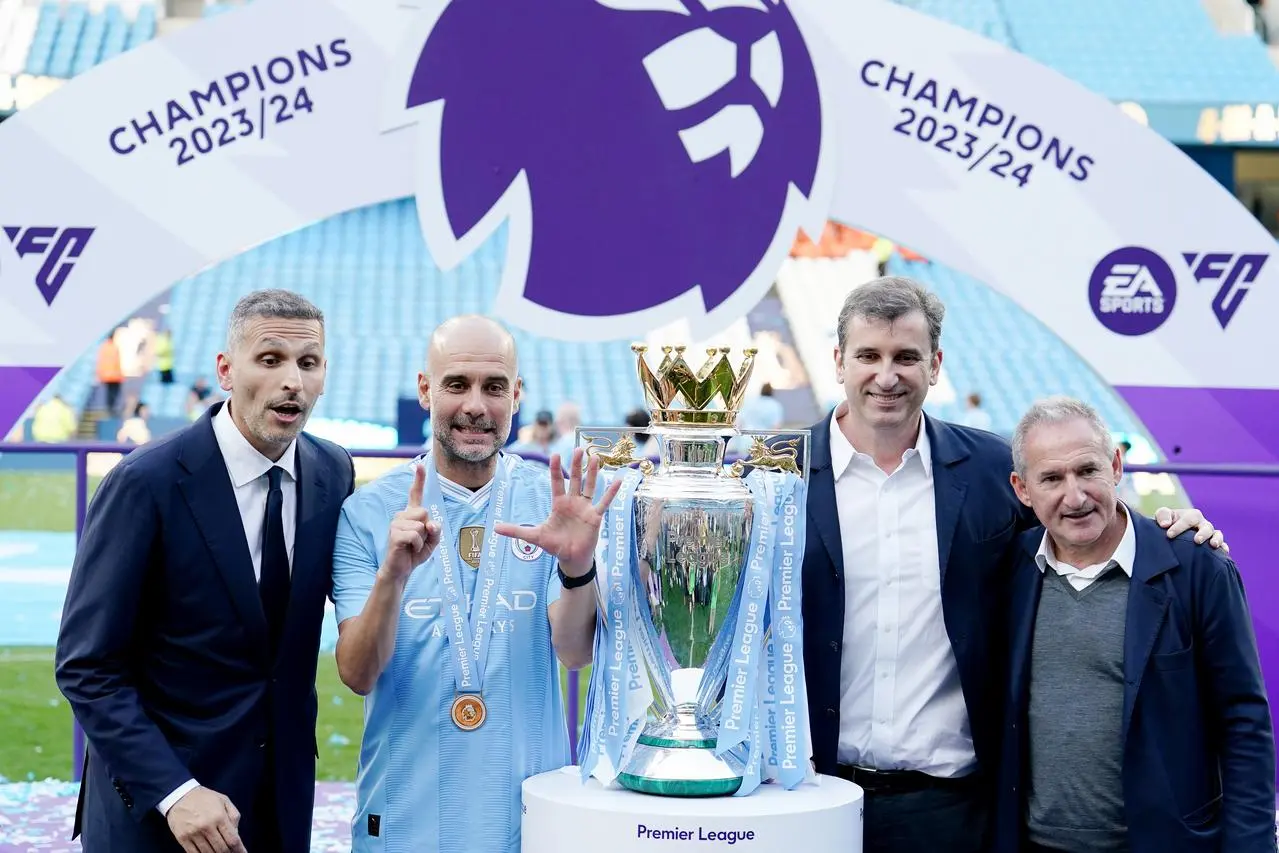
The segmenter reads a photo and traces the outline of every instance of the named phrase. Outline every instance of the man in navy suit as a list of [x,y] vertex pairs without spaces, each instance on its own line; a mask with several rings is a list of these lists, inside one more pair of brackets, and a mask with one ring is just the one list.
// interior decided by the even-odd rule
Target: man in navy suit
[[1116,498],[1123,464],[1109,432],[1093,408],[1067,397],[1038,401],[1023,417],[1014,436],[1012,485],[1022,503],[1032,508],[1042,525],[1023,534],[1016,551],[1011,607],[1011,685],[999,784],[996,850],[1000,853],[1110,853],[1275,853],[1275,743],[1256,642],[1239,572],[1228,556],[1192,545],[1184,536],[1170,542],[1154,523],[1134,513]]
[[[944,307],[936,296],[908,278],[887,277],[864,284],[850,293],[840,313],[834,363],[847,399],[812,429],[806,550],[803,567],[804,652],[814,761],[818,772],[850,778],[865,789],[864,834],[866,853],[972,853],[984,849],[997,764],[1006,670],[1005,616],[1009,588],[1004,556],[1017,533],[1036,524],[1032,513],[1018,502],[1007,480],[1012,466],[1008,442],[995,434],[922,416],[927,390],[937,382],[942,361],[940,341]],[[1161,509],[1170,537],[1198,524],[1201,541],[1215,533],[1195,510],[1175,515]]]
[[90,506],[71,574],[56,653],[56,680],[87,736],[88,748],[75,825],[86,853],[227,853],[308,853],[314,796],[317,659],[337,522],[343,501],[353,490],[353,463],[344,449],[301,432],[325,386],[324,317],[313,304],[288,291],[260,291],[241,299],[230,318],[226,350],[217,356],[217,375],[230,400],[216,405],[190,427],[129,454],[104,478]]

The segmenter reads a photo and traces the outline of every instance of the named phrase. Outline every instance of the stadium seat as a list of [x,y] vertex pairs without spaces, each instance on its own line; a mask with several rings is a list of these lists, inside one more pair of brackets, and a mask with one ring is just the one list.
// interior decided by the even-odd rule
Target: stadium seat
[[[432,328],[449,315],[486,310],[496,293],[505,251],[505,235],[499,234],[455,270],[445,273],[435,268],[424,246],[412,201],[402,200],[344,214],[274,240],[177,285],[172,292],[167,323],[174,333],[177,383],[166,388],[150,377],[140,394],[157,415],[181,415],[188,387],[198,375],[213,380],[214,357],[222,345],[226,320],[238,298],[256,288],[283,287],[298,291],[317,303],[327,315],[329,372],[327,390],[315,413],[316,418],[394,425],[398,398],[416,395],[416,377],[424,362],[426,340]],[[627,411],[644,404],[628,342],[574,344],[535,338],[517,329],[515,333],[526,387],[524,410],[554,409],[565,400],[581,404],[585,423],[618,423]]]
[[1262,42],[1254,34],[1224,35],[1217,31],[1201,0],[1070,0],[896,0],[902,5],[966,28],[1018,50],[1114,101],[1213,103],[1272,102],[1279,100],[1279,75]]

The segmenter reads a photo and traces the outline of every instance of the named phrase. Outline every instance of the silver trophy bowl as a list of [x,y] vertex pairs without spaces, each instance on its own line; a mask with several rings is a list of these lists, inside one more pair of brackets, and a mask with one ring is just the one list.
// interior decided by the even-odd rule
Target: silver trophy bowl
[[642,621],[636,639],[654,688],[653,720],[648,723],[618,777],[620,784],[635,791],[668,796],[722,796],[734,793],[742,784],[746,754],[743,746],[716,757],[720,700],[727,670],[722,669],[716,678],[707,675],[706,660],[721,633],[734,631],[734,606],[750,539],[753,509],[750,489],[723,466],[726,441],[735,431],[721,428],[664,426],[652,428],[660,447],[661,466],[637,487],[635,502],[635,528],[639,557],[638,599]]

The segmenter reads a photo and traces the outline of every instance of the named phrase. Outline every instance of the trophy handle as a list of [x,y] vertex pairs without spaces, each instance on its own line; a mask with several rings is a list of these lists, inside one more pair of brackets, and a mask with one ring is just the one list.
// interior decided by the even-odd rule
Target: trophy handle
[[[810,431],[806,429],[784,433],[771,433],[743,431],[741,435],[751,435],[752,443],[748,456],[733,463],[729,471],[730,476],[740,478],[744,476],[746,469],[753,468],[793,474],[807,480],[807,463],[800,469],[799,459],[802,445],[803,459],[807,459]],[[769,441],[783,434],[795,436],[791,438]]]

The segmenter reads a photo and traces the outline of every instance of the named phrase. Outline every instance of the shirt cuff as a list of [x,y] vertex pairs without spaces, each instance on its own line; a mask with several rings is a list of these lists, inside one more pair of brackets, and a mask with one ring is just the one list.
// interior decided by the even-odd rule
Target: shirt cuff
[[196,780],[192,779],[186,782],[175,790],[161,801],[157,806],[157,810],[166,818],[169,811],[184,795],[195,788],[199,787],[199,784]]

